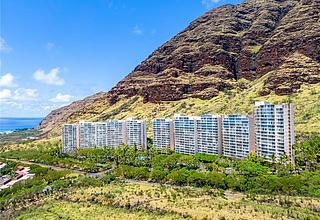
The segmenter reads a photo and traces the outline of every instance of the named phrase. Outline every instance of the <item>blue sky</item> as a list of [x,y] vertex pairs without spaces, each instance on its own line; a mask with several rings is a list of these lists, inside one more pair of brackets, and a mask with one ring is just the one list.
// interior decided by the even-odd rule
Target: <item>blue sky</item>
[[90,95],[100,91],[107,91],[130,72],[153,51],[180,31],[184,29],[191,21],[211,9],[227,3],[234,4],[241,3],[242,0],[84,0],[1,0],[0,59],[0,117],[33,117],[44,116],[54,109]]

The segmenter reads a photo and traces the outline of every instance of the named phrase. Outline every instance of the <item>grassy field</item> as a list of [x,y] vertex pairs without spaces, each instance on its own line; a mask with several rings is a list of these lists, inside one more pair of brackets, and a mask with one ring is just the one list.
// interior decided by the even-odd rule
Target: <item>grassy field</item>
[[32,209],[15,218],[20,220],[27,219],[32,219],[36,220],[45,219],[49,220],[50,219],[84,219],[82,220],[91,219],[140,219],[144,220],[145,219],[178,219],[180,216],[173,214],[158,214],[150,213],[146,211],[142,210],[135,210],[131,211],[123,208],[114,208],[109,206],[105,206],[94,204],[86,203],[60,202],[56,200],[51,200],[49,204],[44,205],[41,207]]
[[160,186],[162,185],[140,182],[123,183],[116,182],[97,187],[77,188],[65,193],[61,193],[49,196],[43,204],[31,207],[17,215],[15,219],[180,219],[184,218],[189,219],[319,219],[319,214],[315,209],[320,207],[320,199],[315,198],[280,196],[275,197],[267,196],[261,196],[251,197],[244,194],[228,191],[224,192],[210,189],[205,189],[186,187]]

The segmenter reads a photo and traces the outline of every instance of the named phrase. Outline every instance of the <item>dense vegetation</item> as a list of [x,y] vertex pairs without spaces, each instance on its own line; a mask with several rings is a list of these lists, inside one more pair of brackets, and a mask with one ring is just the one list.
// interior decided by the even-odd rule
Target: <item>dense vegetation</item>
[[[0,213],[5,213],[6,210],[15,209],[19,209],[20,205],[26,201],[30,202],[34,202],[40,199],[45,196],[49,195],[53,193],[62,192],[67,192],[71,188],[95,186],[95,187],[102,186],[105,184],[109,184],[110,182],[115,180],[115,176],[111,174],[108,174],[99,179],[90,178],[86,176],[78,175],[69,170],[63,170],[59,171],[37,165],[32,165],[7,161],[1,161],[6,162],[8,166],[4,169],[1,169],[1,175],[8,175],[13,174],[17,166],[21,165],[30,167],[30,172],[36,175],[33,178],[17,182],[11,187],[0,191]],[[1,220],[1,214],[0,217]]]
[[[0,191],[0,210],[3,210],[5,206],[12,205],[19,202],[24,200],[24,199],[33,197],[33,196],[41,193],[44,188],[49,185],[57,184],[60,179],[70,173],[69,171],[55,171],[50,169],[35,165],[30,165],[31,172],[35,174],[33,178],[18,182],[11,187]],[[7,175],[13,174],[17,166],[22,164],[15,163],[9,161],[7,166],[5,169],[1,169],[1,175]]]
[[40,146],[27,151],[9,151],[1,153],[0,156],[4,158],[14,158],[33,161],[48,164],[89,172],[107,171],[123,178],[178,185],[186,185],[200,187],[210,187],[222,190],[230,189],[241,192],[251,193],[299,195],[312,196],[320,197],[320,171],[319,167],[320,137],[316,137],[297,144],[295,148],[297,156],[295,165],[286,162],[284,157],[283,159],[274,163],[267,162],[255,155],[252,155],[243,161],[217,155],[196,154],[195,156],[178,154],[171,151],[164,152],[160,152],[152,148],[145,150],[140,150],[134,147],[122,146],[115,149],[109,148],[84,149],[79,151],[76,155],[66,155],[61,153],[58,142],[52,143],[48,142]]

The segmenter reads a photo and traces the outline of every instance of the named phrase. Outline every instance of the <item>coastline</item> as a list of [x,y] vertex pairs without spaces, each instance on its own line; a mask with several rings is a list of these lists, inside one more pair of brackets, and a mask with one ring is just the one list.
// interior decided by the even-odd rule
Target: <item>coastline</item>
[[23,117],[0,117],[0,134],[10,134],[16,132],[31,130],[36,128],[43,119],[43,117],[29,117],[31,118]]

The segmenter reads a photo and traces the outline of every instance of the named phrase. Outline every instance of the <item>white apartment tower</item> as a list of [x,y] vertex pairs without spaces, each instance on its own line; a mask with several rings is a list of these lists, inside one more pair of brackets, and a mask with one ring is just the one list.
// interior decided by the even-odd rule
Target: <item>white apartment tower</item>
[[199,117],[197,117],[197,152],[201,153],[214,154],[221,154],[222,152],[222,127],[221,116],[211,115],[212,114],[207,114]]
[[167,148],[174,149],[174,134],[173,129],[174,129],[173,125],[173,121],[171,119],[157,118],[158,119],[153,119],[152,123],[153,125],[153,147],[157,148],[158,149]]
[[137,120],[132,118],[128,118],[125,123],[126,123],[126,143],[130,146],[135,146],[141,148],[146,148],[147,146],[146,124],[146,122],[142,120]]
[[175,147],[175,151],[179,153],[188,154],[192,155],[196,153],[197,151],[197,117],[187,116],[180,114],[178,114],[174,116],[174,131]]
[[67,154],[76,152],[77,149],[79,145],[78,134],[78,126],[75,124],[64,124],[62,128],[62,142],[63,150],[62,148],[63,153],[67,153]]
[[293,153],[292,146],[294,143],[294,109],[293,104],[282,104],[276,105],[265,102],[255,102],[255,118],[256,142],[257,154],[265,158],[270,161],[273,158],[277,160],[283,155],[287,155],[287,156],[293,163]]
[[120,146],[126,143],[126,125],[125,121],[121,120],[113,120],[107,122],[106,137],[107,135],[106,142],[106,146],[115,148],[116,147]]
[[96,135],[95,139],[96,141],[96,147],[106,147],[107,145],[107,123],[101,122],[96,122],[98,123],[93,123],[95,126],[96,132],[95,136]]
[[78,146],[82,149],[83,148],[94,148],[97,146],[96,139],[96,127],[95,123],[90,122],[80,121],[79,126],[79,139],[80,145]]
[[249,116],[239,115],[228,115],[223,117],[223,155],[235,158],[242,159],[248,156],[250,153],[255,151],[254,138],[254,122],[253,117]]

